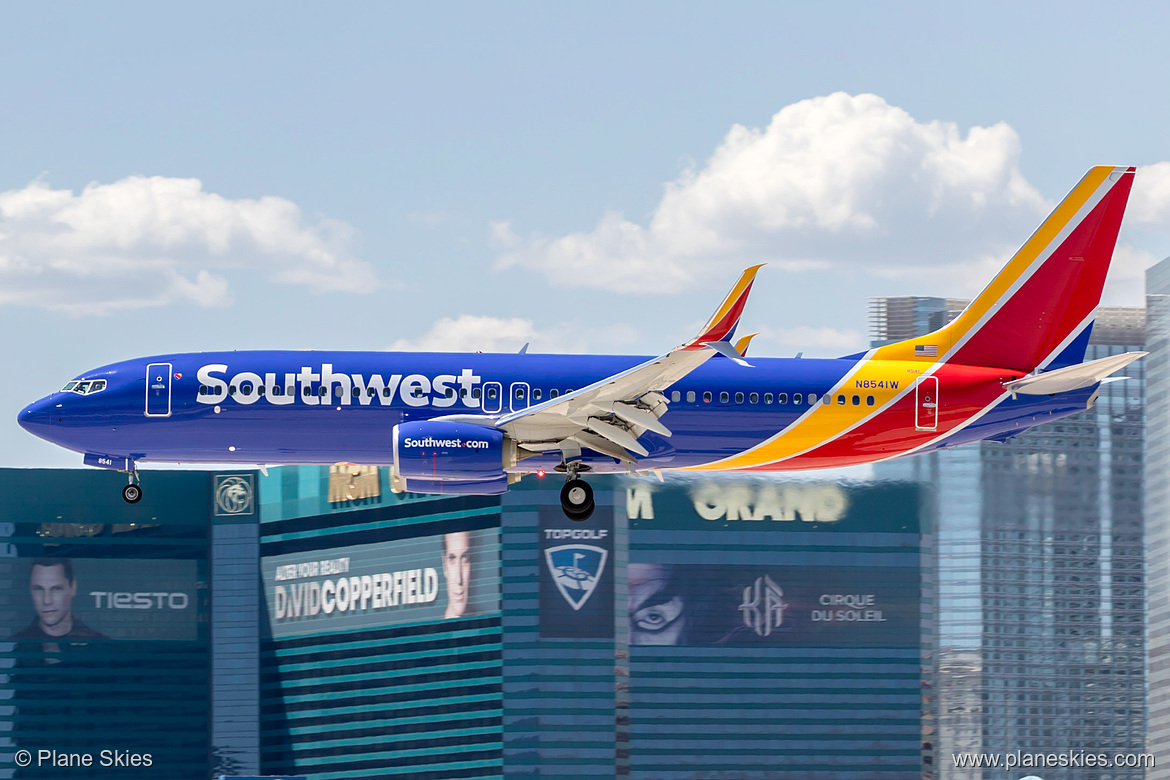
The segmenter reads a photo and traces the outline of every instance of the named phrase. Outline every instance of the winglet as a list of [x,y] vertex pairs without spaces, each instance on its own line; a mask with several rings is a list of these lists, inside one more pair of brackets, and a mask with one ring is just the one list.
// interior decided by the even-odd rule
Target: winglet
[[748,348],[754,337],[758,335],[758,332],[741,337],[734,345],[736,352],[742,357],[746,358]]
[[732,337],[743,311],[757,272],[764,265],[760,264],[744,270],[740,277],[698,336],[681,347],[687,350],[695,350],[703,348],[704,344],[712,342],[726,342]]

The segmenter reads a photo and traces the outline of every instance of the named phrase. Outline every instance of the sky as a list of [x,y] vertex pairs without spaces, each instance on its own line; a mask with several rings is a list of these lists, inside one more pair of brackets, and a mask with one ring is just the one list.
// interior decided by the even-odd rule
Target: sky
[[1104,302],[1141,306],[1143,269],[1170,254],[1169,48],[1163,43],[1170,7],[1163,4],[1013,3],[946,4],[596,3],[301,4],[204,2],[197,4],[27,4],[8,7],[0,37],[0,322],[5,381],[0,384],[0,467],[78,466],[82,457],[33,438],[14,423],[20,408],[97,365],[150,354],[221,349],[424,349],[551,352],[660,354],[693,334],[745,266],[765,261],[741,328],[759,332],[752,354],[834,356],[866,346],[868,298],[889,295],[971,296],[979,290],[1092,164],[1140,166]]

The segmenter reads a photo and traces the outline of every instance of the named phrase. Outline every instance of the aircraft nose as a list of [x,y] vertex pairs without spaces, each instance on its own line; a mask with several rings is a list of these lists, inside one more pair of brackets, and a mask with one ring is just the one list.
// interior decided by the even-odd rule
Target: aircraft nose
[[18,415],[18,424],[27,431],[42,438],[46,436],[51,423],[51,409],[53,405],[50,397],[45,397],[25,407]]

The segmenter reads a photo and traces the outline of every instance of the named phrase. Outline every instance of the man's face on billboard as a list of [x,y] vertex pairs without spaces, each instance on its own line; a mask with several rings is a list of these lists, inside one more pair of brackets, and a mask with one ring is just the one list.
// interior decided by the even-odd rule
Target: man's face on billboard
[[76,593],[77,586],[75,581],[70,581],[66,575],[64,565],[57,564],[52,566],[34,565],[31,570],[30,581],[31,595],[42,630],[51,635],[59,635],[68,633],[72,626],[71,603]]
[[466,612],[470,577],[470,538],[468,532],[457,532],[444,535],[444,546],[443,569],[447,587],[448,604],[444,618],[461,617]]

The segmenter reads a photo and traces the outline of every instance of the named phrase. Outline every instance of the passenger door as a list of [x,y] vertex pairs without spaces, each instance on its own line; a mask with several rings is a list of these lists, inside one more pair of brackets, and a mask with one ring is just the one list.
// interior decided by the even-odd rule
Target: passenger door
[[146,373],[146,385],[145,416],[150,417],[166,417],[171,415],[171,384],[173,367],[171,363],[152,363],[147,366]]

